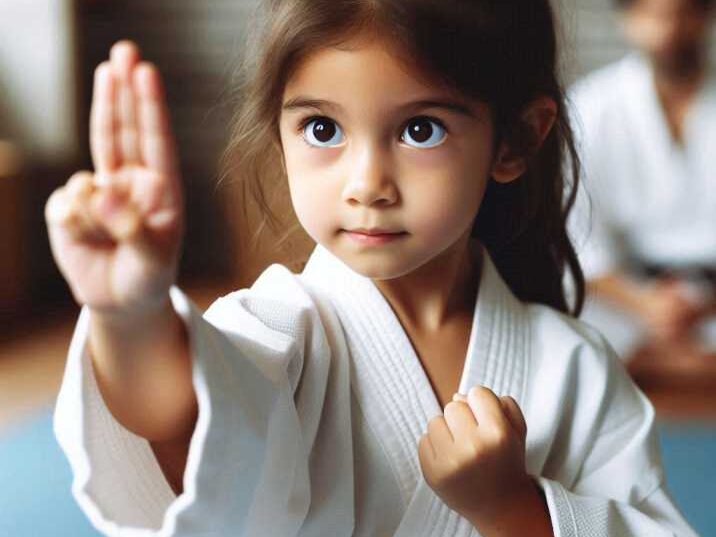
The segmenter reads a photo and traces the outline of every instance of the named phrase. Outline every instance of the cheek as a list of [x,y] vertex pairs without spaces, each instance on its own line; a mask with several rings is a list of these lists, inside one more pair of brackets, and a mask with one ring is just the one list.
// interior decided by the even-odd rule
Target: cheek
[[288,181],[291,200],[296,216],[303,228],[313,237],[315,228],[319,222],[319,218],[320,212],[316,210],[316,205],[315,197],[312,197],[305,187],[305,181],[303,177],[297,175],[287,166],[289,180]]
[[413,208],[408,215],[411,220],[409,223],[424,236],[438,241],[459,236],[466,228],[471,226],[478,211],[488,182],[491,164],[490,141],[483,138],[466,142],[466,146],[452,154],[442,155],[432,163],[426,159],[409,175],[418,178],[410,189],[405,189],[406,205]]
[[428,242],[444,242],[459,237],[473,222],[482,200],[488,177],[476,174],[456,179],[455,175],[447,177],[443,180],[427,181],[422,185],[411,190],[406,201],[406,205],[412,207],[408,215],[407,229],[413,229],[417,236],[422,237]]
[[312,173],[308,170],[303,170],[303,174],[291,169],[287,162],[288,182],[291,200],[296,216],[301,225],[313,240],[319,242],[324,242],[338,224],[333,212],[334,210],[333,196],[327,188],[319,188],[322,179],[314,172]]
[[328,204],[325,196],[317,196],[315,190],[320,178],[316,172],[316,164],[307,153],[305,145],[293,136],[287,135],[282,127],[282,146],[287,176],[288,186],[292,205],[299,223],[314,240],[319,239],[328,216]]

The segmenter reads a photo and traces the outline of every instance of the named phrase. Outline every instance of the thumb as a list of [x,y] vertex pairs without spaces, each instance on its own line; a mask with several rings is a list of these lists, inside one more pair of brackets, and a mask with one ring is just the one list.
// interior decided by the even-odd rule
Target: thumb
[[90,205],[93,216],[105,229],[116,242],[123,243],[141,241],[143,233],[143,224],[142,217],[138,210],[127,196],[121,194],[108,185],[103,188],[98,189],[93,193]]

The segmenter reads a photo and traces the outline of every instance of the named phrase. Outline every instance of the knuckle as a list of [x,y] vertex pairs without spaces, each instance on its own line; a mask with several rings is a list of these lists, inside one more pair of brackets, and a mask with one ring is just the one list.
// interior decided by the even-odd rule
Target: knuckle
[[444,467],[446,471],[447,476],[451,476],[459,474],[463,470],[463,465],[462,461],[458,458],[454,456],[449,456],[451,457],[447,457],[444,463]]
[[91,172],[85,170],[76,172],[71,176],[67,182],[66,186],[71,189],[79,187],[89,182],[91,182],[93,175]]
[[418,444],[418,448],[420,453],[427,454],[429,451],[429,439],[427,434],[423,434],[419,439]]
[[481,398],[485,397],[488,393],[492,393],[490,389],[484,386],[480,385],[476,385],[471,388],[470,392],[474,397]]
[[492,444],[495,448],[500,449],[504,448],[508,446],[510,442],[510,436],[506,430],[502,427],[496,427],[492,435]]
[[462,454],[466,461],[473,461],[479,458],[481,453],[480,445],[477,440],[473,439],[472,441],[465,442],[462,448]]
[[457,401],[451,401],[445,406],[444,410],[444,414],[456,414],[460,410],[462,403]]
[[46,221],[49,223],[61,223],[67,216],[68,210],[67,212],[66,192],[63,186],[53,191],[46,203],[44,212]]
[[429,420],[427,425],[429,433],[430,432],[434,432],[441,424],[444,420],[443,416],[435,416]]

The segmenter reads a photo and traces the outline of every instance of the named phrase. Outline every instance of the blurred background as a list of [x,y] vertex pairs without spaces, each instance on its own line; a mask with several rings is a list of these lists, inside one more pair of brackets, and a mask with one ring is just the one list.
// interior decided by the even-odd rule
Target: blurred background
[[[112,42],[127,37],[140,44],[144,57],[157,64],[163,76],[179,149],[187,202],[187,230],[179,280],[200,306],[207,306],[218,294],[251,282],[268,261],[292,261],[292,253],[248,249],[245,229],[252,229],[236,213],[241,193],[230,182],[219,185],[217,164],[228,135],[227,126],[232,113],[231,85],[241,54],[253,0],[213,0],[205,3],[188,0],[0,0],[0,484],[0,537],[73,535],[78,537],[96,535],[74,503],[70,493],[71,475],[51,431],[51,413],[63,371],[65,355],[78,310],[51,258],[43,215],[45,201],[75,170],[92,168],[89,152],[88,122],[93,69],[107,57]],[[680,368],[668,359],[665,366],[630,369],[657,409],[660,435],[669,485],[688,520],[704,535],[716,535],[716,471],[711,461],[716,455],[716,375],[709,369]],[[611,0],[559,0],[558,8],[563,27],[563,77],[567,84],[623,56],[627,50]],[[299,242],[301,252],[311,245]]]

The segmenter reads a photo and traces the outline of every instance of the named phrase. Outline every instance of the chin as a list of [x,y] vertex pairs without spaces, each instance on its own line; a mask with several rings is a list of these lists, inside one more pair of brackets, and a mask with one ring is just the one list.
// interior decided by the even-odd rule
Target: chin
[[405,261],[405,257],[396,252],[394,255],[376,256],[356,254],[344,255],[336,254],[340,259],[354,271],[365,277],[379,281],[396,279],[410,273],[417,268],[418,264],[411,264]]

